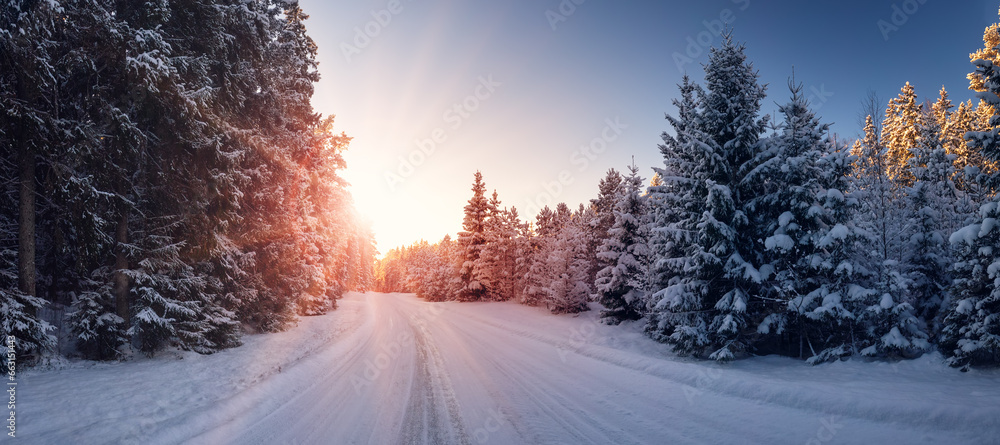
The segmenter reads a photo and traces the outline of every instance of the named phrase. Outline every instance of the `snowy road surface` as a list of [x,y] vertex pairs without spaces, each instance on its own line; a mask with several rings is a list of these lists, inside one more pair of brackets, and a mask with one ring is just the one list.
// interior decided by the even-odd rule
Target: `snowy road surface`
[[329,315],[304,319],[299,326],[281,334],[248,336],[245,346],[208,356],[176,351],[119,364],[69,363],[50,369],[30,370],[20,378],[18,436],[25,443],[388,444],[639,444],[730,443],[793,444],[898,443],[1000,443],[1000,373],[993,371],[960,372],[944,367],[937,355],[899,364],[843,362],[814,367],[786,358],[755,358],[724,366],[674,357],[666,347],[645,339],[635,325],[616,327],[599,325],[594,311],[578,316],[552,316],[539,309],[508,303],[426,303],[409,294],[352,293]]

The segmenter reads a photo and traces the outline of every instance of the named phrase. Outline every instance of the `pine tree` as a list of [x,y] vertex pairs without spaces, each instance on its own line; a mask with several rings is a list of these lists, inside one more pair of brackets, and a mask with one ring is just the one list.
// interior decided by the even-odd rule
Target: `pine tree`
[[[851,151],[856,156],[852,192],[860,201],[860,208],[855,221],[867,238],[858,252],[858,260],[864,264],[863,270],[872,271],[871,281],[865,284],[875,292],[866,296],[861,295],[847,307],[852,316],[859,317],[870,315],[868,320],[857,319],[859,323],[871,323],[882,327],[873,329],[889,331],[894,323],[891,319],[909,319],[909,310],[904,304],[913,285],[904,269],[906,251],[905,245],[909,235],[906,224],[908,217],[905,204],[904,188],[890,174],[898,160],[891,158],[870,118],[866,122],[863,139],[857,141]],[[851,352],[868,347],[866,337],[856,335],[851,344]],[[860,312],[863,308],[871,308],[874,313]],[[879,337],[872,331],[872,338]]]
[[912,148],[917,145],[918,136],[918,130],[921,120],[920,106],[917,102],[914,88],[907,82],[901,90],[900,94],[889,102],[882,125],[882,141],[885,148],[887,174],[890,180],[903,186],[911,185],[913,178],[909,175],[908,167]]
[[988,108],[982,101],[979,106],[974,108],[971,100],[959,104],[955,112],[951,114],[949,121],[943,132],[943,142],[948,153],[956,156],[955,162],[956,170],[956,185],[964,192],[971,195],[975,198],[980,198],[979,202],[983,202],[987,193],[979,180],[981,174],[989,174],[995,170],[994,166],[985,159],[978,146],[970,145],[965,141],[965,136],[968,132],[985,130],[987,128],[980,115],[985,113]]
[[[864,340],[864,330],[857,315],[875,294],[870,284],[873,272],[867,265],[863,256],[858,254],[868,242],[865,231],[859,226],[857,216],[862,206],[851,174],[858,161],[846,147],[838,147],[834,142],[817,162],[818,170],[821,174],[821,190],[817,197],[827,222],[816,239],[817,255],[812,259],[820,264],[816,269],[820,274],[819,287],[808,296],[810,301],[794,302],[790,304],[820,326],[815,331],[824,341],[815,346],[823,349],[816,351],[810,339],[806,342],[813,354],[806,362],[814,364],[856,353],[859,339]],[[869,126],[869,132],[874,133],[874,126]]]
[[505,266],[509,271],[505,274],[509,280],[506,292],[508,300],[520,301],[523,299],[524,281],[528,265],[527,261],[529,252],[528,247],[531,236],[530,231],[530,226],[526,221],[521,221],[517,209],[513,207],[505,213],[507,230],[511,233]]
[[760,323],[756,329],[762,337],[757,346],[763,351],[772,351],[804,358],[807,344],[813,357],[841,350],[842,343],[830,342],[836,332],[852,322],[850,297],[865,293],[859,288],[851,289],[846,285],[863,277],[846,255],[860,235],[850,219],[850,198],[845,195],[846,186],[838,176],[845,168],[836,164],[846,161],[827,137],[828,125],[820,123],[802,94],[802,86],[790,81],[791,100],[778,108],[785,118],[778,132],[764,143],[768,148],[760,154],[746,180],[761,184],[760,192],[748,205],[754,224],[764,242],[765,251],[759,268],[765,281]]
[[760,273],[753,267],[760,250],[748,233],[749,221],[743,207],[758,184],[744,183],[744,176],[760,147],[759,139],[764,130],[765,119],[759,117],[760,104],[764,97],[765,88],[757,83],[758,74],[746,59],[744,46],[734,43],[730,34],[726,35],[721,47],[712,49],[706,69],[706,92],[699,98],[698,117],[690,128],[682,128],[687,135],[682,146],[693,151],[686,157],[695,159],[691,169],[680,173],[693,189],[690,198],[692,218],[678,222],[678,229],[689,231],[691,240],[681,257],[673,262],[680,264],[681,275],[656,296],[655,310],[669,313],[653,317],[658,321],[652,336],[668,341],[682,354],[706,355],[713,360],[728,361],[749,351],[752,332],[747,310],[761,280]]
[[942,144],[943,146],[950,142],[946,136],[953,112],[954,106],[944,86],[943,85],[939,91],[939,97],[932,105],[930,111],[936,126],[940,129]]
[[[623,192],[624,179],[618,171],[612,168],[607,171],[605,176],[599,181],[597,198],[591,200],[590,205],[596,217],[590,230],[588,249],[588,255],[593,258],[597,258],[598,252],[602,244],[610,237],[609,232],[615,220],[615,208]],[[596,280],[598,272],[607,266],[599,257],[588,274],[592,283]]]
[[706,184],[710,162],[722,162],[714,154],[705,151],[706,146],[699,142],[708,138],[702,131],[699,104],[703,95],[702,89],[685,76],[680,87],[681,99],[672,101],[678,109],[677,117],[667,115],[667,119],[675,131],[675,135],[661,134],[665,143],[659,146],[664,158],[665,169],[655,171],[663,175],[666,185],[653,191],[651,199],[655,206],[654,241],[659,290],[654,293],[649,303],[650,317],[647,332],[656,340],[673,344],[675,349],[684,354],[698,354],[709,344],[704,297],[704,283],[690,278],[689,273],[701,271],[708,256],[702,254],[698,233],[698,219],[705,210]]
[[[913,149],[909,167],[916,182],[906,192],[910,216],[911,235],[907,243],[905,264],[913,284],[910,302],[914,307],[915,315],[929,325],[928,332],[934,332],[933,326],[944,301],[944,294],[951,280],[946,271],[952,260],[945,237],[956,229],[961,221],[954,221],[957,214],[958,191],[952,180],[954,176],[954,155],[949,155],[945,146],[943,122],[947,125],[947,116],[942,116],[940,111],[943,107],[937,106],[922,120],[918,145]],[[921,350],[927,346],[921,341]]]
[[591,266],[591,258],[587,255],[585,239],[588,227],[582,213],[572,214],[565,203],[559,203],[553,217],[555,231],[549,241],[545,259],[544,293],[546,306],[552,313],[575,313],[588,310],[587,303],[592,292],[588,277],[588,271]]
[[643,194],[642,179],[638,174],[638,169],[633,165],[629,167],[630,174],[623,182],[623,189],[614,210],[615,221],[609,231],[609,238],[602,243],[598,253],[598,258],[608,265],[597,274],[595,286],[598,300],[605,308],[601,315],[603,320],[610,324],[618,324],[625,320],[638,320],[643,313],[648,291],[649,267],[651,253],[648,245],[649,239],[648,205]]
[[[686,175],[699,169],[701,159],[696,148],[690,145],[692,136],[697,134],[697,106],[695,95],[702,94],[699,86],[691,82],[689,76],[684,76],[683,81],[679,86],[681,98],[672,102],[679,109],[677,118],[667,115],[666,118],[675,130],[676,136],[663,132],[661,136],[664,142],[659,149],[664,158],[664,168],[653,168],[655,175],[663,181],[662,185],[650,187],[648,193],[651,210],[650,247],[653,256],[650,281],[651,291],[663,289],[670,285],[672,280],[678,278],[683,270],[683,263],[679,261],[691,240],[689,228],[681,224],[692,220],[700,209],[694,181],[690,181]],[[662,330],[656,315],[659,311],[653,311],[650,321],[650,329]],[[647,305],[654,310],[659,298],[651,298]]]
[[533,236],[528,240],[529,255],[527,260],[522,304],[533,306],[549,301],[551,280],[554,275],[549,260],[556,248],[555,243],[562,226],[562,222],[556,213],[546,205],[536,217]]
[[487,241],[486,236],[486,224],[491,211],[489,203],[485,196],[485,187],[481,173],[476,171],[472,192],[473,196],[465,207],[465,215],[463,223],[463,231],[459,235],[459,242],[465,249],[464,261],[461,268],[461,277],[463,285],[458,297],[459,301],[482,301],[490,294],[488,286],[485,268],[481,256]]
[[491,291],[488,299],[494,301],[505,301],[513,298],[515,293],[517,248],[516,242],[518,222],[516,210],[511,211],[503,208],[495,190],[489,202],[489,214],[486,222],[485,233],[486,240],[481,257],[481,261],[487,288]]

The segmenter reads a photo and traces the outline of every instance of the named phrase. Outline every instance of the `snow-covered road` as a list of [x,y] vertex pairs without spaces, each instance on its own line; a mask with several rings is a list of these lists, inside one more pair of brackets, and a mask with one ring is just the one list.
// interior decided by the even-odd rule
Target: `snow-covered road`
[[72,363],[64,369],[30,371],[22,378],[18,436],[27,443],[435,444],[592,444],[756,443],[769,444],[884,443],[1000,443],[1000,373],[976,371],[964,374],[943,366],[936,355],[898,364],[845,362],[812,367],[788,358],[757,358],[724,366],[675,358],[665,346],[646,340],[635,326],[614,327],[599,325],[593,312],[577,316],[555,316],[511,303],[427,303],[407,294],[354,294],[342,299],[340,309],[326,316],[304,319],[300,326],[280,334],[249,336],[245,346],[209,356],[175,352],[121,364]]

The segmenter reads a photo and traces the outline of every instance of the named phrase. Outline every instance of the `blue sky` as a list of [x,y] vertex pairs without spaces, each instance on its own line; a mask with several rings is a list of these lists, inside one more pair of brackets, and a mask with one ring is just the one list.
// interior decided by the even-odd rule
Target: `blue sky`
[[481,170],[490,191],[496,189],[505,206],[516,206],[523,216],[532,218],[539,205],[565,201],[573,207],[596,196],[597,182],[609,168],[623,169],[633,158],[646,179],[662,162],[657,147],[662,132],[669,129],[663,113],[671,113],[683,70],[700,82],[708,47],[722,40],[712,32],[726,18],[769,89],[764,112],[771,114],[788,97],[787,80],[794,66],[796,80],[803,83],[819,113],[842,138],[857,135],[861,99],[872,89],[887,102],[909,80],[922,98],[934,98],[943,84],[955,101],[972,98],[965,76],[971,69],[967,55],[982,46],[983,28],[997,21],[998,2],[981,0],[946,2],[940,0],[807,2],[784,0],[641,1],[571,0],[371,0],[344,2],[305,0],[301,5],[311,17],[306,26],[318,45],[321,76],[313,103],[318,112],[337,115],[337,127],[353,137],[345,173],[359,208],[372,222],[381,251],[422,239],[433,241],[459,230],[474,171]]

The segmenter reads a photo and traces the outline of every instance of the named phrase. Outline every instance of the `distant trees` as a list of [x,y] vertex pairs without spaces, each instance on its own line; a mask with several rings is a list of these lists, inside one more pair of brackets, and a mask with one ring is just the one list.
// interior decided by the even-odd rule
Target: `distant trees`
[[193,0],[176,3],[79,2],[59,4],[29,1],[11,1],[0,8],[0,164],[0,322],[19,339],[18,353],[37,354],[53,344],[46,324],[38,319],[37,309],[50,302],[70,306],[68,320],[82,356],[99,359],[119,358],[130,344],[149,354],[169,344],[206,353],[238,345],[244,327],[264,331],[280,330],[297,315],[323,313],[345,290],[369,286],[374,249],[369,229],[360,220],[338,175],[349,138],[333,131],[333,120],[316,115],[309,103],[317,79],[316,48],[303,26],[307,17],[295,2],[209,3]]
[[515,208],[501,208],[501,201],[495,192],[488,201],[485,196],[486,187],[481,174],[476,172],[473,185],[473,195],[465,209],[464,229],[456,243],[448,237],[434,245],[423,242],[389,251],[376,265],[375,289],[393,292],[408,291],[430,301],[502,301],[511,300],[530,305],[544,305],[555,313],[587,311],[594,284],[588,277],[595,264],[588,250],[598,224],[594,210],[583,206],[574,212],[561,202],[554,211],[547,206],[540,211],[533,226],[521,221]]

